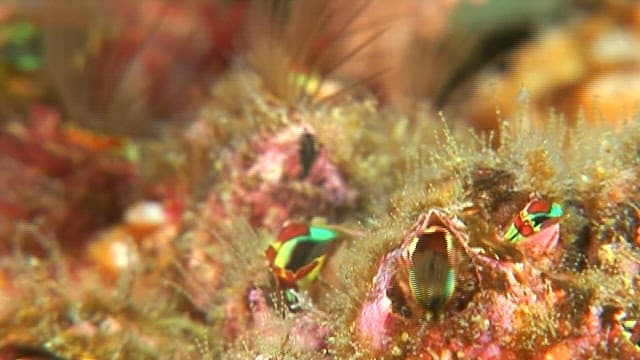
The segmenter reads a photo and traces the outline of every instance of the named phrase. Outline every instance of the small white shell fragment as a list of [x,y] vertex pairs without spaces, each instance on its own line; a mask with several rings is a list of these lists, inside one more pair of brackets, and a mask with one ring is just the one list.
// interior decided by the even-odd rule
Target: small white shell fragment
[[125,214],[125,221],[128,225],[139,226],[160,226],[164,224],[168,221],[166,213],[161,203],[152,201],[144,201],[135,204],[128,208]]

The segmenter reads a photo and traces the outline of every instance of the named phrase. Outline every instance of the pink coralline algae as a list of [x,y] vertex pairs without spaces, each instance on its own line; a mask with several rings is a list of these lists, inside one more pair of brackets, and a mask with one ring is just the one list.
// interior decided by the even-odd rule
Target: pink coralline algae
[[209,201],[209,208],[212,216],[218,218],[225,214],[244,214],[253,226],[263,226],[274,230],[279,228],[285,221],[293,216],[310,218],[314,216],[331,216],[341,209],[348,208],[354,204],[356,191],[348,185],[337,166],[333,164],[327,152],[318,144],[319,149],[309,165],[308,174],[302,178],[304,162],[301,156],[301,142],[306,134],[313,134],[313,128],[307,124],[287,126],[272,134],[261,134],[253,138],[249,144],[249,154],[239,150],[231,156],[227,171],[228,180],[234,183],[232,187],[225,189],[221,193],[216,191]]
[[[373,287],[368,300],[364,303],[357,321],[359,334],[376,352],[388,350],[393,338],[397,337],[401,324],[406,332],[419,328],[419,321],[426,317],[439,316],[444,312],[465,307],[471,295],[476,291],[478,279],[470,259],[472,249],[468,248],[468,237],[463,222],[440,209],[432,209],[421,216],[409,231],[401,246],[383,256],[373,282]],[[420,271],[422,274],[415,275],[414,271]]]
[[270,343],[274,344],[274,349],[284,342],[287,337],[291,336],[289,342],[293,345],[292,351],[299,352],[319,351],[326,348],[327,344],[327,339],[331,332],[330,327],[323,322],[311,313],[306,313],[288,314],[289,317],[287,325],[283,326],[282,314],[268,305],[264,292],[259,289],[253,289],[249,291],[248,300],[251,311],[251,333],[259,335],[255,338],[246,340],[250,342],[259,341],[263,343]]
[[521,251],[531,259],[536,261],[545,259],[545,261],[549,261],[556,260],[561,252],[555,251],[560,235],[560,224],[554,224],[533,235],[532,235],[516,245]]
[[382,258],[378,271],[373,280],[373,288],[363,306],[357,321],[357,327],[361,338],[366,343],[375,351],[383,351],[389,348],[392,343],[391,335],[396,327],[403,323],[402,319],[399,315],[394,313],[392,307],[392,302],[387,293],[393,288],[394,272],[393,268],[400,255],[400,250],[396,249]]

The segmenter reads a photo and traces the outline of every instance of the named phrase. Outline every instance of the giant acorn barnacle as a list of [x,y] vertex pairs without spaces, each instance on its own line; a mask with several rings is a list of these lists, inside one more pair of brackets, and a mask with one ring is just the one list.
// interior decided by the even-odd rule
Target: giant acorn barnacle
[[398,283],[409,302],[418,314],[431,313],[442,313],[450,304],[454,308],[459,309],[463,307],[477,287],[479,277],[473,262],[473,255],[469,245],[469,236],[465,225],[460,219],[440,209],[432,209],[421,215],[406,237],[401,247],[401,260],[398,273]]
[[400,247],[383,256],[376,275],[373,280],[373,288],[359,315],[358,327],[361,337],[370,343],[373,349],[380,351],[388,348],[392,341],[391,335],[394,328],[403,324],[413,323],[418,324],[422,319],[445,315],[449,311],[458,311],[464,308],[478,288],[480,279],[473,259],[474,255],[468,244],[469,240],[466,227],[460,219],[442,209],[432,209],[421,215],[408,232]]

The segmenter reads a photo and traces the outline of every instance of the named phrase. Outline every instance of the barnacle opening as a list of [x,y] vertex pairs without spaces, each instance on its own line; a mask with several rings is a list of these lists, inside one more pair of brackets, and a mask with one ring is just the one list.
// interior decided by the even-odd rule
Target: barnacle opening
[[431,227],[413,239],[408,251],[410,263],[409,276],[409,283],[412,295],[416,301],[426,309],[433,311],[438,311],[447,304],[453,294],[456,285],[455,258],[451,236],[446,230]]

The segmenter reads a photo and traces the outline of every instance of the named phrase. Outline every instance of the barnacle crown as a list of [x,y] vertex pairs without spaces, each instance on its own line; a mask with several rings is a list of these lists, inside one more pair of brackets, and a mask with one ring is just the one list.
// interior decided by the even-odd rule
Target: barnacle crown
[[548,201],[534,196],[530,202],[525,206],[515,218],[504,235],[504,239],[509,242],[516,243],[540,231],[544,228],[556,223],[563,214],[562,207],[557,203]]
[[622,319],[621,323],[623,331],[623,335],[630,341],[640,350],[640,321],[633,319]]
[[317,278],[325,260],[330,244],[336,239],[337,235],[333,230],[316,226],[309,226],[304,224],[288,222],[282,228],[276,241],[268,247],[265,254],[270,268],[283,287],[302,288],[307,286]]

